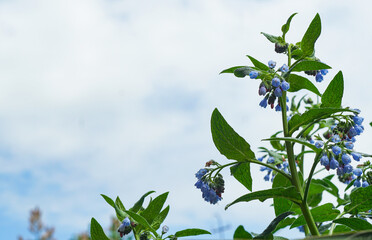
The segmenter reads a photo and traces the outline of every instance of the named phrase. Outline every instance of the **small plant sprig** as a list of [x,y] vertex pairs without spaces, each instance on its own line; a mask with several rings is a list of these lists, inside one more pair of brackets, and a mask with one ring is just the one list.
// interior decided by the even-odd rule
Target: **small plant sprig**
[[[217,108],[213,111],[211,119],[211,128],[213,141],[219,152],[232,162],[222,165],[212,160],[196,173],[197,182],[195,186],[201,190],[203,199],[212,204],[221,201],[224,190],[224,182],[220,171],[229,166],[231,174],[251,192],[243,195],[231,203],[227,204],[226,209],[237,203],[255,200],[265,201],[272,198],[276,217],[265,231],[254,238],[272,238],[274,233],[285,227],[298,228],[308,236],[332,235],[336,233],[343,233],[342,237],[351,236],[355,231],[370,230],[367,234],[372,234],[372,226],[367,219],[371,217],[372,201],[372,167],[370,160],[360,164],[361,160],[372,156],[354,150],[357,136],[364,132],[363,119],[360,110],[348,107],[342,107],[344,84],[343,74],[340,70],[330,82],[325,91],[321,93],[311,80],[304,76],[314,76],[316,84],[325,81],[330,66],[320,61],[315,54],[315,44],[321,32],[321,20],[319,14],[314,17],[301,41],[294,44],[286,41],[286,36],[295,13],[291,15],[281,29],[281,36],[262,33],[274,46],[275,53],[287,55],[287,62],[279,65],[273,60],[269,60],[267,65],[247,54],[253,66],[239,66],[228,68],[220,73],[232,73],[239,78],[247,77],[261,81],[258,85],[258,95],[264,98],[257,104],[264,108],[270,107],[281,113],[282,129],[263,141],[270,141],[272,149],[260,147],[261,156],[257,158],[250,146],[227,122]],[[264,181],[272,180],[272,188],[260,191],[252,192],[251,163],[261,165],[260,170],[267,172]],[[300,89],[316,95],[316,103],[305,95],[297,102],[295,94],[289,104],[288,93],[298,92]],[[234,239],[251,239],[255,234],[246,231],[242,225],[235,230]],[[332,182],[334,176],[347,185],[345,191],[354,186],[350,194],[340,196],[338,187]],[[324,191],[336,198],[338,204],[327,203],[320,205]],[[326,177],[315,179],[316,174],[325,170],[331,174]],[[312,161],[312,168],[304,172],[304,161]],[[296,145],[300,145],[301,151],[295,152]]]

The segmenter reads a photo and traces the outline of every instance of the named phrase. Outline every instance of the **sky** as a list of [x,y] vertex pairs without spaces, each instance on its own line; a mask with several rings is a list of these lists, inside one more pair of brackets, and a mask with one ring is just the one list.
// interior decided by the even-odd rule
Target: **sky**
[[[270,201],[239,204],[225,211],[224,206],[248,191],[234,180],[226,169],[223,173],[227,186],[222,201],[216,205],[210,205],[202,200],[200,191],[193,186],[196,181],[195,174],[210,158],[222,163],[230,162],[214,147],[210,132],[210,116],[216,106],[233,128],[250,143],[253,150],[268,144],[260,141],[281,129],[280,114],[271,110],[259,108],[258,80],[240,79],[218,72],[232,66],[249,64],[247,53],[264,62],[271,60],[284,64],[287,58],[274,52],[274,46],[259,33],[264,32],[279,35],[281,27],[292,13],[297,12],[286,39],[292,42],[300,41],[308,25],[317,12],[322,18],[322,34],[316,44],[317,57],[332,67],[322,84],[317,84],[322,93],[328,83],[339,70],[343,71],[345,82],[343,105],[360,108],[367,123],[372,121],[369,77],[372,34],[371,1],[321,0],[304,1],[202,0],[195,1],[179,0],[139,1],[117,0],[44,1],[4,0],[0,3],[0,222],[0,239],[15,239],[20,235],[27,236],[29,211],[36,206],[41,208],[46,225],[55,227],[57,239],[67,239],[87,230],[91,217],[95,218],[106,228],[114,210],[105,203],[100,194],[121,198],[126,206],[131,206],[145,191],[156,190],[155,196],[169,190],[168,204],[172,207],[166,222],[172,232],[185,228],[196,227],[212,230],[221,225],[230,225],[228,232],[210,237],[231,239],[234,229],[242,223],[248,231],[262,232],[274,216]],[[367,153],[371,145],[371,128],[366,125],[366,132],[358,138],[356,149]],[[254,190],[269,188],[270,184],[262,180],[264,175],[254,166],[252,170]],[[283,230],[280,234],[292,237],[301,237],[297,230]]]

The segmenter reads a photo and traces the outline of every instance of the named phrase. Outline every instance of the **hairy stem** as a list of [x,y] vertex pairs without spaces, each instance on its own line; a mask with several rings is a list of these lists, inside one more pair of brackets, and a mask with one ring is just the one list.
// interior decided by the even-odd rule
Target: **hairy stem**
[[306,203],[307,201],[308,194],[312,178],[314,174],[315,169],[320,159],[321,153],[319,153],[315,156],[314,161],[314,162],[312,166],[311,170],[309,174],[309,177],[307,178],[306,187],[305,189],[303,201]]

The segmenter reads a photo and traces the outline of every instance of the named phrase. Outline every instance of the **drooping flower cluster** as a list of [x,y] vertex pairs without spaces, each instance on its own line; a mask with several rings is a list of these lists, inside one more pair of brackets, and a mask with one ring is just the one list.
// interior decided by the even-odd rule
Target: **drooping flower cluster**
[[364,130],[362,123],[364,119],[359,116],[360,110],[356,110],[354,116],[346,116],[337,123],[331,126],[328,131],[323,134],[324,138],[327,140],[325,144],[322,140],[315,141],[310,138],[310,143],[314,144],[316,148],[323,149],[323,154],[320,159],[320,164],[324,166],[328,170],[335,170],[341,182],[348,184],[355,178],[354,186],[357,187],[363,186],[364,188],[370,184],[365,180],[361,184],[361,180],[365,179],[362,169],[358,168],[354,169],[351,164],[353,159],[358,162],[363,158],[361,154],[353,150],[356,136],[361,134]]
[[124,237],[123,236],[128,234],[130,233],[132,229],[131,226],[131,222],[129,218],[127,216],[122,222],[117,231],[120,233],[120,237]]
[[[258,92],[260,96],[264,96],[264,99],[258,104],[265,109],[269,104],[273,110],[275,103],[276,99],[281,97],[284,91],[288,91],[291,85],[287,82],[280,76],[275,72],[279,71],[285,73],[289,71],[289,67],[284,63],[277,71],[273,71],[277,63],[271,60],[268,62],[269,70],[269,75],[263,79],[259,87]],[[279,100],[275,108],[276,111],[281,111],[280,101]],[[256,76],[255,78],[259,75]]]
[[[266,161],[266,163],[274,166],[278,169],[280,169],[284,171],[285,173],[290,174],[289,170],[289,166],[287,161],[284,160],[286,159],[278,160],[274,160],[276,159],[272,156],[269,156]],[[261,172],[267,171],[267,173],[264,177],[265,182],[266,181],[269,181],[271,175],[271,181],[273,181],[275,174],[271,168],[265,166],[261,166],[260,169]],[[265,155],[261,157],[257,159],[262,162],[267,156],[268,155]]]
[[305,74],[315,76],[316,83],[317,82],[322,82],[323,80],[323,76],[325,76],[328,72],[328,70],[326,69],[321,69],[323,70],[305,71]]
[[221,174],[219,174],[215,177],[214,177],[213,181],[208,178],[207,178],[206,174],[207,174],[209,170],[205,168],[203,168],[198,171],[195,175],[198,180],[195,184],[196,188],[200,189],[202,193],[202,198],[206,201],[212,203],[210,204],[215,204],[222,199],[221,195],[224,191],[224,181]]

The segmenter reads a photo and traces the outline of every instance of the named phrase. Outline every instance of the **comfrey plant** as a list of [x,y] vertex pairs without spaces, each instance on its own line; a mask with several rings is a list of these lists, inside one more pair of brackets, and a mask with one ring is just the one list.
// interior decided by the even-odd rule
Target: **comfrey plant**
[[[263,97],[257,104],[261,107],[274,109],[282,114],[282,129],[263,141],[270,141],[272,149],[261,147],[259,157],[251,150],[249,144],[230,126],[217,109],[214,110],[211,119],[211,129],[213,140],[219,152],[232,162],[222,165],[213,160],[207,162],[205,167],[196,172],[197,181],[194,185],[201,190],[203,199],[212,204],[221,201],[224,190],[224,181],[221,174],[222,169],[229,167],[232,175],[251,192],[226,205],[225,210],[238,203],[261,200],[273,199],[273,205],[276,217],[264,232],[258,235],[248,232],[240,225],[236,230],[233,239],[272,238],[274,233],[285,227],[298,228],[306,234],[314,236],[340,234],[341,238],[362,230],[367,232],[358,232],[358,237],[372,235],[372,225],[368,221],[371,217],[372,201],[372,166],[370,161],[361,162],[372,156],[358,152],[354,146],[358,136],[364,132],[362,113],[357,109],[342,106],[344,83],[342,72],[338,72],[332,79],[323,93],[318,90],[315,84],[328,81],[328,69],[332,68],[316,57],[314,47],[321,32],[321,20],[318,13],[310,24],[301,41],[294,44],[286,41],[286,35],[289,30],[291,21],[296,14],[292,14],[281,29],[282,35],[278,36],[262,33],[269,41],[275,44],[275,52],[287,55],[287,62],[278,64],[273,60],[269,60],[267,65],[248,55],[253,66],[239,66],[226,69],[221,73],[232,73],[237,77],[254,79],[258,81],[258,95]],[[252,192],[251,163],[261,165],[260,171],[267,172],[262,179],[273,182],[271,189]],[[306,95],[297,101],[295,95],[289,100],[288,95],[301,90],[306,90],[316,95],[316,103]],[[327,192],[336,198],[337,206],[330,203],[321,204],[323,192]],[[344,197],[340,194],[337,186],[332,181],[336,179],[346,184]],[[315,175],[322,171],[329,171],[328,177],[316,179]],[[311,169],[304,169],[304,161],[312,164]]]
[[[205,234],[210,234],[210,232],[202,229],[194,228],[182,230],[172,234],[168,234],[170,228],[166,225],[162,225],[168,214],[169,210],[169,205],[162,209],[168,196],[168,192],[162,194],[153,199],[151,199],[147,207],[143,207],[144,202],[146,197],[155,192],[154,191],[150,191],[145,194],[129,209],[125,208],[119,197],[114,201],[106,195],[100,194],[108,204],[115,209],[116,215],[121,224],[117,230],[121,238],[128,235],[131,240],[133,236],[135,240],[150,240],[148,239],[161,240],[166,239],[175,240],[182,237],[187,237]],[[92,218],[90,228],[91,240],[109,240],[101,226],[94,218]]]

